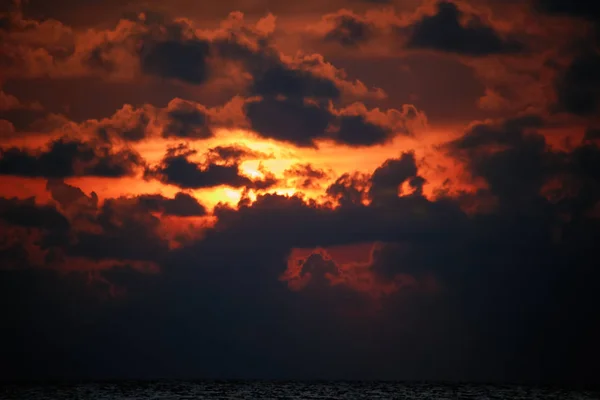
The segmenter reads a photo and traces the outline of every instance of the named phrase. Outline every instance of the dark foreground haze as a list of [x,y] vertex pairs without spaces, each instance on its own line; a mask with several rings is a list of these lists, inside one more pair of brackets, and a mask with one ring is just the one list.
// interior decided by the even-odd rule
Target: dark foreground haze
[[513,386],[464,384],[451,385],[422,383],[357,382],[182,382],[147,382],[126,381],[117,383],[51,384],[28,385],[24,384],[4,386],[0,391],[1,399],[56,400],[76,399],[99,400],[123,400],[152,399],[156,400],[205,399],[357,399],[425,399],[429,400],[446,399],[457,399],[498,400],[505,399],[584,400],[600,398],[600,391],[581,391]]

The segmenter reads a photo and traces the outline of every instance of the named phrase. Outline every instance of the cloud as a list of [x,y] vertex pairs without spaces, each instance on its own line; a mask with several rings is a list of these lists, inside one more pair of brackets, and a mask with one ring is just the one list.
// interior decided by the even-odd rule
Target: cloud
[[[130,104],[125,104],[110,116],[99,120],[89,119],[73,126],[75,130],[82,133],[92,133],[96,137],[105,142],[136,144],[151,139],[161,138],[166,139],[205,140],[214,137],[214,130],[221,128],[244,127],[245,122],[241,104],[245,101],[240,98],[233,98],[227,103],[220,106],[209,108],[200,103],[179,98],[174,98],[164,107],[157,107],[150,104],[144,104],[136,107]],[[37,128],[51,131],[56,122],[49,120],[37,124]]]
[[293,143],[300,146],[313,146],[316,138],[325,137],[327,128],[333,119],[332,114],[326,109],[316,104],[294,99],[281,99],[267,98],[267,99],[251,102],[246,105],[246,112],[253,130],[266,137]]
[[[126,296],[90,301],[81,305],[89,317],[99,322],[94,331],[84,331],[79,319],[61,319],[70,341],[67,354],[56,368],[67,374],[70,354],[84,345],[79,338],[101,333],[105,339],[91,356],[111,355],[111,363],[86,363],[86,373],[105,374],[116,358],[128,363],[128,370],[139,376],[155,373],[178,375],[179,370],[162,369],[142,361],[145,352],[117,353],[113,343],[131,343],[130,339],[106,327],[117,323],[129,333],[143,331],[144,340],[157,341],[163,333],[182,332],[184,344],[154,354],[162,360],[189,360],[182,355],[204,353],[204,358],[191,357],[183,370],[207,371],[219,360],[249,360],[258,355],[253,349],[258,345],[266,356],[284,353],[284,359],[275,358],[278,374],[262,363],[259,376],[308,376],[316,354],[330,354],[334,359],[319,370],[320,376],[365,376],[364,359],[379,360],[373,376],[414,373],[414,363],[397,363],[409,356],[412,361],[434,344],[439,358],[451,362],[452,368],[443,370],[419,367],[419,374],[441,376],[473,376],[472,365],[477,365],[477,377],[495,376],[497,369],[516,357],[519,363],[510,375],[552,379],[559,370],[562,377],[575,377],[574,367],[595,354],[594,336],[579,336],[580,345],[562,341],[575,324],[586,332],[594,326],[595,274],[587,257],[598,220],[583,212],[600,199],[593,163],[600,150],[590,143],[564,155],[570,160],[558,170],[546,163],[553,152],[540,145],[534,130],[541,125],[539,118],[525,117],[519,119],[481,123],[447,145],[488,181],[494,194],[508,200],[515,194],[504,180],[497,181],[497,169],[513,168],[521,193],[533,195],[539,188],[539,176],[558,176],[567,173],[583,185],[582,190],[555,203],[540,196],[536,202],[521,202],[519,207],[500,207],[487,214],[466,215],[455,198],[425,199],[420,191],[419,165],[411,152],[389,160],[367,176],[341,176],[327,192],[367,198],[371,201],[340,201],[336,208],[304,200],[301,196],[259,195],[254,202],[241,202],[237,209],[222,205],[214,209],[215,225],[200,238],[172,251],[155,234],[160,219],[148,213],[169,204],[183,212],[183,204],[170,203],[158,195],[108,200],[94,213],[99,232],[78,231],[74,244],[59,244],[70,257],[129,260],[160,260],[160,275],[142,274],[123,267],[105,269],[101,276],[115,286],[126,288]],[[86,286],[69,275],[61,278],[39,272],[38,296],[54,301],[51,311],[31,303],[23,308],[38,322],[42,308],[47,315],[63,315],[69,301],[41,288]],[[295,249],[306,249],[310,256],[301,257],[299,277],[309,282],[290,290],[284,275]],[[376,242],[369,259],[355,267],[349,262],[354,246]],[[446,325],[444,337],[412,336],[405,328],[407,323],[419,332]],[[16,271],[2,279],[29,293],[24,272]],[[338,355],[334,342],[361,358],[361,363],[350,362]],[[56,197],[63,208],[83,195],[74,189],[69,196]],[[535,157],[519,168],[512,166],[520,153]],[[58,340],[45,325],[35,322],[51,344]],[[222,374],[253,375],[238,365]],[[306,357],[288,345],[291,341],[303,343]],[[544,354],[553,354],[553,363],[535,363]],[[486,151],[491,164],[480,164],[479,151]],[[415,188],[410,194],[399,190],[405,181]],[[1,292],[19,303],[14,290]],[[124,313],[105,313],[113,304]],[[209,316],[200,320],[191,317],[202,311]],[[22,368],[41,357],[20,361]],[[566,345],[576,356],[562,356]],[[571,220],[557,218],[565,212],[571,212]],[[93,293],[88,290],[79,295],[82,301]],[[283,361],[297,356],[294,367]],[[235,353],[222,353],[226,347],[235,347]],[[11,313],[8,320],[22,327]],[[387,339],[390,329],[395,338],[409,341]],[[132,353],[143,357],[128,362]],[[24,346],[29,343],[23,338],[15,343]],[[232,334],[241,330],[252,332],[245,335]],[[547,332],[540,343],[539,332]],[[467,336],[472,347],[464,347]],[[37,373],[47,371],[38,364]],[[560,267],[568,260],[569,269]]]
[[229,186],[235,188],[247,187],[248,188],[265,188],[273,185],[277,182],[269,178],[263,181],[258,180],[254,181],[247,177],[242,175],[238,163],[234,163],[218,164],[209,160],[205,165],[191,161],[189,157],[196,154],[197,152],[185,146],[177,146],[169,149],[164,157],[158,165],[147,170],[145,174],[147,179],[153,178],[157,179],[166,184],[171,184],[186,189],[194,189],[207,188],[219,186]]
[[408,135],[412,133],[414,126],[413,122],[418,121],[424,122],[425,118],[413,105],[404,105],[402,111],[393,109],[385,111],[377,109],[369,110],[361,103],[355,103],[341,109],[337,110],[325,104],[307,100],[299,100],[292,98],[266,98],[259,100],[251,100],[246,104],[245,109],[251,128],[261,136],[289,143],[302,147],[313,147],[318,140],[330,140],[336,143],[355,147],[370,146],[384,144],[400,134]]
[[316,168],[310,164],[296,164],[282,172],[285,178],[293,180],[294,185],[303,189],[320,188],[319,182],[324,180],[330,176],[330,172]]
[[584,18],[593,20],[600,17],[600,8],[597,4],[579,0],[567,2],[565,2],[558,0],[536,0],[534,3],[538,10],[553,15],[564,15]]
[[207,78],[207,71],[206,60],[209,51],[209,47],[208,43],[200,40],[194,39],[183,41],[170,40],[156,43],[148,42],[143,43],[141,53],[141,65],[142,71],[148,74],[166,78],[176,78],[194,84],[199,84],[205,82]]
[[[0,307],[6,329],[0,330],[0,374],[7,378],[141,378],[198,376],[208,378],[491,380],[566,383],[597,382],[597,370],[590,368],[600,356],[598,305],[600,289],[596,250],[600,229],[600,152],[593,96],[594,76],[580,48],[564,50],[565,44],[589,34],[587,23],[564,17],[559,24],[535,14],[520,14],[528,5],[487,2],[485,13],[463,3],[440,2],[434,13],[370,10],[362,16],[345,11],[327,15],[316,42],[297,36],[317,15],[275,16],[270,14],[253,24],[240,11],[208,26],[151,12],[127,14],[110,28],[74,29],[59,21],[34,21],[26,14],[12,13],[2,33],[0,109],[5,145],[0,153]],[[45,95],[44,83],[61,81],[61,85],[107,85],[108,90],[137,92],[110,116],[76,121],[67,107],[62,117],[54,113],[74,98],[55,89]],[[442,98],[460,101],[467,91],[473,103],[480,94],[508,108],[479,110],[483,118],[471,122],[458,106],[437,104],[456,115],[452,125],[428,124],[426,113]],[[446,58],[473,67],[484,84],[471,89],[457,77],[455,64],[442,63]],[[37,95],[46,98],[40,117],[31,112]],[[430,65],[435,82],[411,71]],[[108,100],[91,90],[83,96],[101,104]],[[408,37],[416,45],[407,53],[397,44]],[[144,99],[148,92],[165,91],[159,102]],[[322,42],[326,32],[346,48]],[[513,37],[527,38],[527,52],[515,44]],[[556,110],[548,109],[553,89],[557,89]],[[423,87],[439,96],[425,102]],[[25,83],[43,88],[30,93]],[[452,80],[452,91],[438,86]],[[385,46],[388,53],[371,56]],[[383,82],[381,91],[369,82]]]
[[413,153],[405,153],[398,159],[392,159],[388,160],[381,166],[375,170],[371,178],[371,186],[369,190],[369,195],[375,204],[389,200],[394,201],[398,196],[401,184],[410,179],[411,185],[418,190],[417,194],[422,194],[422,187],[423,181],[418,179],[416,161]]
[[[475,176],[484,178],[493,194],[499,197],[501,201],[514,202],[531,201],[537,199],[545,181],[560,171],[563,155],[552,151],[547,145],[545,138],[534,130],[543,126],[543,120],[537,116],[530,115],[504,121],[499,125],[484,123],[475,125],[468,130],[465,135],[449,144],[450,150],[460,157],[465,159],[471,172]],[[517,205],[511,202],[512,208]]]
[[80,53],[83,66],[106,73],[113,74],[122,68],[123,60],[127,60],[128,67],[139,70],[142,74],[167,79],[173,79],[194,85],[204,84],[209,78],[209,64],[207,59],[210,55],[210,43],[206,40],[195,35],[189,21],[183,20],[171,20],[158,14],[150,13],[141,13],[121,20],[111,34],[106,34],[92,39],[95,43],[91,48],[82,46]]
[[402,48],[409,51],[422,50],[435,51],[444,54],[456,54],[473,58],[479,58],[497,55],[521,54],[526,47],[522,39],[528,38],[524,30],[517,26],[511,26],[507,33],[507,24],[492,23],[484,9],[448,1],[437,1],[433,11],[426,5],[414,11],[394,12],[390,10],[369,10],[362,15],[343,9],[336,13],[324,15],[320,24],[310,29],[321,35],[322,40],[326,42],[336,42],[349,49],[359,49],[364,53],[392,56]]
[[[74,32],[57,21],[52,21],[59,26],[52,29],[67,29],[69,51],[59,57],[53,47],[60,45],[52,40],[48,43],[37,39],[42,33],[36,22],[30,29],[31,40],[23,42],[18,35],[20,31],[7,32],[10,60],[7,64],[7,76],[21,77],[25,76],[36,77],[49,75],[53,77],[96,76],[124,81],[139,81],[143,75],[178,81],[195,86],[214,86],[216,90],[231,87],[245,95],[278,95],[308,97],[338,98],[343,95],[355,99],[366,97],[380,98],[385,95],[381,89],[367,87],[361,82],[348,80],[342,71],[336,69],[319,54],[300,54],[290,57],[281,52],[272,39],[273,29],[264,29],[260,22],[254,25],[244,21],[244,14],[237,12],[231,13],[218,30],[200,30],[188,19],[172,19],[160,14],[146,12],[121,19],[114,28],[107,30],[91,30],[84,33]],[[20,16],[18,22],[25,25],[31,23]],[[266,21],[268,16],[259,21]]]
[[6,92],[0,91],[0,110],[3,111],[13,109],[15,108],[19,108],[21,105],[20,101],[14,96],[4,93]]
[[600,109],[600,65],[600,54],[594,50],[589,50],[576,55],[572,61],[556,80],[555,84],[558,100],[556,106],[559,111],[564,111],[583,116],[590,116],[596,114]]
[[262,74],[256,78],[251,89],[251,93],[264,96],[275,96],[280,95],[293,98],[313,97],[322,98],[336,98],[340,96],[340,91],[333,82],[324,78],[315,76],[308,72],[301,70],[294,70],[288,69],[282,66],[275,66],[268,69]]
[[358,116],[346,116],[342,117],[337,135],[338,141],[342,143],[346,143],[352,145],[371,145],[386,142],[393,133],[385,127],[366,121],[364,116],[356,115]]
[[[335,246],[327,248],[307,249],[294,249],[288,260],[288,268],[282,278],[292,290],[307,292],[341,286],[346,286],[360,294],[380,298],[401,290],[406,293],[433,290],[437,289],[432,285],[427,286],[429,282],[420,282],[421,277],[417,278],[410,275],[397,274],[388,278],[379,273],[377,268],[381,248],[386,247],[380,243],[365,243],[352,246]],[[359,308],[354,316],[360,316],[362,312],[369,312],[368,308]]]
[[77,119],[68,111],[62,115],[47,111],[38,104],[0,111],[0,118],[3,122],[4,137],[18,141],[22,133],[26,133],[30,136],[53,138],[64,136],[80,139],[99,140],[103,145],[126,146],[137,146],[148,141],[164,139],[177,139],[199,141],[214,138],[216,131],[223,129],[247,129],[248,125],[243,107],[247,100],[237,95],[223,104],[217,104],[210,107],[195,101],[186,100],[176,97],[171,99],[163,108],[147,103],[136,105],[125,103],[105,117],[96,119]]
[[325,20],[333,24],[333,28],[326,33],[324,37],[324,41],[333,41],[349,47],[353,47],[373,39],[376,31],[374,26],[369,21],[361,19],[360,17],[349,12],[345,12],[327,16],[326,15]]
[[147,138],[148,134],[148,130],[152,118],[153,110],[148,108],[135,108],[127,104],[115,112],[114,115],[100,122],[96,128],[96,131],[99,137],[106,141],[110,141],[112,136],[115,136],[129,142],[138,142]]
[[455,3],[440,0],[437,4],[437,12],[432,15],[427,15],[407,28],[409,33],[407,47],[429,49],[472,56],[485,56],[493,54],[512,53],[522,50],[523,45],[513,40],[504,39],[500,34],[475,15],[468,15],[468,22],[462,22],[466,14],[460,10]]
[[226,146],[217,146],[209,149],[208,154],[209,159],[213,159],[221,161],[230,162],[238,162],[246,158],[257,158],[266,159],[270,156],[261,152],[255,151],[245,146],[241,145],[228,145]]
[[591,141],[600,139],[600,129],[595,129],[591,128],[587,130],[586,131],[584,139],[587,140],[591,140]]
[[170,215],[183,217],[196,216],[203,216],[207,214],[206,210],[195,198],[188,194],[179,191],[172,199],[159,195],[143,195],[138,198],[139,202],[145,207],[152,211],[157,211],[162,212],[166,215]]
[[6,121],[12,125],[15,130],[23,131],[32,126],[38,121],[44,117],[48,116],[48,114],[38,102],[29,103],[25,103],[18,99],[17,97],[0,90],[0,119]]
[[33,228],[52,229],[58,231],[69,229],[69,221],[55,208],[51,206],[37,206],[34,198],[22,200],[14,198],[10,199],[1,198],[0,201],[0,217],[4,222],[21,227]]
[[[77,188],[60,181],[50,181],[46,185],[53,198],[60,206],[61,211],[70,217],[73,229],[71,233],[75,239],[54,242],[54,254],[59,257],[65,257],[66,268],[71,257],[87,259],[94,261],[119,260],[127,262],[146,261],[161,264],[161,257],[168,249],[167,240],[157,235],[161,220],[151,212],[162,211],[168,214],[173,204],[179,204],[178,210],[182,214],[187,214],[194,208],[194,204],[186,196],[170,199],[159,197],[153,202],[143,198],[116,198],[106,199],[100,204],[95,193],[87,195]],[[199,206],[196,202],[196,213]],[[91,263],[92,269],[95,263]]]
[[9,121],[2,119],[0,121],[0,137],[4,138],[13,136],[16,131],[14,125]]
[[194,105],[190,103],[180,102],[179,103],[171,102],[169,111],[167,113],[169,122],[163,131],[163,137],[174,137],[185,138],[189,137],[204,138],[212,136],[212,132],[209,126],[209,119],[207,110]]
[[90,142],[60,138],[49,143],[48,147],[35,151],[14,147],[0,149],[0,174],[27,177],[62,177],[85,176],[110,177],[120,177],[134,174],[137,168],[144,164],[139,154],[127,149],[114,151],[108,146],[99,146]]

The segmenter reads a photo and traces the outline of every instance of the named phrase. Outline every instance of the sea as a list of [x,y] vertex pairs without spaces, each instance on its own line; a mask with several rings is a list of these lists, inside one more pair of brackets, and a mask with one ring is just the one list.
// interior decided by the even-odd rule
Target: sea
[[514,385],[448,384],[377,382],[308,382],[220,381],[207,382],[183,381],[122,381],[118,382],[31,384],[20,383],[0,384],[0,399],[5,400],[159,400],[258,399],[264,400],[273,399],[325,399],[329,400],[346,399],[359,399],[454,400],[464,399],[481,400],[502,400],[506,399],[525,400],[533,399],[540,400],[600,400],[600,391],[518,386]]

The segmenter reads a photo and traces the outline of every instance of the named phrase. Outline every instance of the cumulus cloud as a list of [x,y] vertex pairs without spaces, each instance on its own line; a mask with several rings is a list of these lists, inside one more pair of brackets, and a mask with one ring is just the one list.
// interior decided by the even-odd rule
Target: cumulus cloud
[[20,100],[15,96],[2,91],[0,86],[0,119],[12,125],[12,129],[21,131],[25,130],[35,124],[36,121],[48,116],[48,113],[39,102],[26,103]]
[[432,13],[426,5],[420,11],[403,13],[394,13],[390,11],[370,12],[360,15],[347,10],[341,10],[337,13],[326,15],[322,21],[325,28],[323,39],[327,42],[336,42],[346,47],[352,48],[365,44],[376,45],[378,41],[387,42],[392,51],[398,51],[400,45],[408,50],[426,50],[472,57],[483,57],[498,54],[519,53],[525,49],[525,45],[514,37],[509,37],[485,19],[485,14],[475,12],[476,8],[467,8],[451,1],[437,1]]
[[336,110],[329,105],[307,100],[298,100],[291,98],[267,98],[249,101],[246,106],[246,113],[252,129],[264,137],[292,143],[298,146],[311,147],[319,140],[330,140],[340,144],[357,147],[378,145],[386,143],[397,135],[411,135],[415,126],[414,121],[419,120],[426,124],[426,117],[412,105],[405,105],[401,111],[393,109],[385,111],[377,109],[369,110],[361,103],[352,104],[345,108]]
[[186,189],[192,189],[207,188],[219,186],[228,186],[236,188],[247,187],[266,188],[275,184],[276,180],[274,178],[268,177],[263,181],[258,180],[254,181],[247,177],[241,174],[239,165],[234,159],[234,162],[217,163],[209,158],[206,163],[199,163],[190,160],[190,156],[197,154],[197,151],[182,145],[169,149],[160,163],[156,166],[147,170],[145,175],[147,179],[153,178],[162,181],[163,183],[170,184]]
[[375,34],[375,27],[367,20],[362,20],[360,17],[345,11],[337,14],[326,16],[325,20],[330,22],[334,25],[329,31],[325,33],[324,40],[337,42],[345,46],[354,47],[361,43],[371,40]]
[[[36,21],[25,20],[20,13],[15,18],[19,26],[27,26],[29,41],[22,40],[20,36],[22,28],[9,30],[5,35],[7,39],[8,57],[6,73],[13,76],[72,76],[101,75],[123,80],[133,80],[141,74],[176,80],[193,85],[204,85],[217,82],[237,85],[236,89],[243,90],[249,95],[276,95],[336,98],[343,94],[354,98],[383,96],[381,89],[368,89],[362,82],[347,80],[342,71],[337,70],[317,54],[307,54],[290,57],[282,53],[270,39],[272,29],[263,29],[264,22],[254,25],[245,22],[243,14],[238,12],[231,13],[219,29],[208,31],[199,30],[188,19],[170,19],[163,15],[147,12],[121,19],[113,29],[103,31],[73,32],[58,21],[52,21],[57,27],[52,28],[66,30],[70,39],[68,52],[59,56],[54,54],[52,46],[57,46],[60,39],[53,35],[45,41],[36,40],[44,33]],[[239,79],[246,74],[248,79]]]
[[128,149],[114,151],[110,146],[99,146],[93,143],[65,138],[60,138],[49,143],[48,147],[36,151],[15,147],[0,148],[0,174],[5,175],[10,175],[28,177],[62,177],[85,176],[110,177],[120,177],[134,174],[137,168],[143,165],[143,159],[135,152]]
[[436,4],[437,9],[435,14],[425,16],[408,27],[408,47],[429,49],[473,56],[483,56],[498,53],[507,53],[520,51],[523,46],[517,41],[503,38],[494,28],[488,25],[475,15],[468,16],[467,22],[463,22],[465,15],[456,4],[446,1],[441,1]]

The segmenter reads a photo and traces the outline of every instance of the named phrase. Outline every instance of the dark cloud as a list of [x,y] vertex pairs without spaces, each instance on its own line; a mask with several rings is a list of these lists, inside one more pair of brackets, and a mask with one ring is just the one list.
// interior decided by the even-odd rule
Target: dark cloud
[[161,195],[141,195],[138,199],[142,206],[147,208],[151,211],[163,212],[166,215],[170,215],[183,217],[196,216],[201,216],[206,215],[207,211],[195,198],[188,194],[180,192],[175,195],[175,198],[167,198]]
[[152,175],[160,178],[164,183],[176,185],[183,188],[204,188],[222,185],[226,185],[234,187],[241,187],[250,182],[249,179],[241,176],[237,165],[222,165],[210,164],[202,168],[199,164],[189,161],[185,155],[174,155],[165,157],[161,165],[152,171]]
[[[532,117],[514,120],[478,125],[450,145],[474,171],[481,173],[497,196],[513,200],[515,193],[505,180],[498,180],[496,169],[509,173],[523,193],[532,197],[539,187],[540,177],[570,176],[569,181],[578,181],[580,190],[557,201],[538,196],[536,202],[521,202],[519,207],[501,207],[489,213],[467,217],[451,197],[431,201],[421,196],[418,164],[412,152],[387,161],[369,176],[342,176],[327,192],[373,200],[368,206],[359,201],[342,201],[337,209],[322,207],[296,196],[260,195],[253,204],[241,202],[239,211],[222,205],[215,210],[216,224],[200,239],[170,253],[153,234],[157,222],[140,201],[109,200],[97,211],[102,233],[80,234],[66,252],[96,259],[112,257],[161,260],[160,275],[142,274],[126,267],[104,269],[102,279],[127,289],[126,297],[97,300],[95,292],[82,279],[45,272],[3,271],[1,294],[11,306],[4,318],[15,329],[2,331],[3,343],[11,342],[9,376],[180,376],[191,373],[209,377],[398,377],[440,379],[453,378],[552,381],[593,381],[595,374],[586,366],[599,355],[597,314],[598,272],[594,262],[594,243],[600,232],[598,220],[583,212],[600,199],[597,165],[600,149],[591,143],[564,154],[566,163],[548,163],[553,157],[533,131],[540,121]],[[405,282],[406,288],[379,300],[380,311],[373,313],[369,305],[374,301],[369,295],[342,284],[332,285],[329,279],[346,276],[339,264],[314,254],[300,264],[302,274],[310,278],[306,286],[293,292],[279,279],[291,249],[381,242],[369,268],[377,280]],[[434,276],[441,291],[421,292],[411,282],[419,281]],[[498,145],[488,166],[470,155]],[[432,348],[445,367],[432,366],[422,361]],[[398,198],[398,186],[407,181],[418,190]],[[49,364],[45,347],[61,349],[61,357]],[[11,333],[36,328],[36,341]],[[14,349],[36,349],[41,350],[22,358]],[[79,354],[86,354],[85,364],[75,361]],[[246,368],[254,359],[269,360]],[[161,198],[149,196],[151,208]],[[150,343],[163,343],[148,353]],[[98,337],[97,345],[89,348],[89,341]],[[566,211],[572,219],[560,218]],[[60,334],[52,327],[61,325]]]
[[95,260],[132,260],[151,261],[159,263],[163,260],[168,248],[168,242],[156,233],[160,223],[160,219],[152,215],[142,202],[138,202],[125,198],[107,199],[95,213],[93,217],[94,226],[98,226],[99,230],[85,231],[78,233],[76,242],[64,246],[65,254],[83,257]]
[[369,121],[362,115],[356,115],[352,116],[344,116],[340,117],[339,128],[335,135],[336,142],[353,146],[370,146],[378,144],[383,144],[392,138],[394,134],[393,130],[388,127],[376,124]]
[[137,168],[143,165],[143,161],[139,155],[131,150],[124,150],[114,151],[108,146],[64,138],[50,142],[47,148],[36,151],[28,150],[15,147],[0,149],[0,174],[30,177],[46,177],[50,178],[80,176],[120,177],[134,174]]
[[157,108],[147,104],[139,107],[134,107],[129,104],[125,104],[111,116],[97,123],[96,132],[99,138],[107,143],[115,140],[129,142],[140,142],[154,134],[153,127],[161,126],[160,135],[164,138],[199,139],[206,139],[212,137],[213,133],[211,123],[210,111],[205,107],[197,103],[186,101],[176,98],[169,103],[166,108]]
[[42,109],[32,108],[14,108],[16,109],[4,110],[0,110],[0,118],[8,121],[12,123],[15,128],[16,132],[21,132],[30,130],[35,124],[35,122],[40,120],[44,117],[48,115],[48,113]]
[[415,158],[413,153],[405,153],[398,159],[392,159],[388,160],[381,166],[375,170],[371,178],[371,186],[369,192],[371,199],[377,204],[387,201],[394,200],[398,197],[400,185],[409,179],[417,177],[417,167]]
[[10,28],[12,24],[11,18],[9,16],[3,15],[1,16],[0,17],[0,30],[8,31]]
[[304,189],[319,188],[319,182],[330,176],[328,172],[324,170],[316,168],[310,164],[296,164],[284,171],[285,178],[295,179],[295,185]]
[[587,140],[599,140],[600,138],[600,129],[596,129],[590,128],[586,130],[586,131],[584,139]]
[[260,101],[251,102],[246,105],[246,113],[250,122],[252,129],[265,137],[293,143],[299,146],[314,146],[314,140],[325,136],[329,124],[333,121],[334,117],[329,111],[318,105],[295,99],[281,99],[267,98]]
[[313,73],[300,69],[291,69],[284,65],[280,64],[271,67],[261,73],[256,75],[253,85],[251,89],[251,93],[264,96],[276,96],[280,95],[295,99],[307,97],[324,98],[336,98],[340,96],[340,91],[333,81],[329,79],[317,76]]
[[24,200],[20,200],[15,198],[11,199],[0,198],[0,219],[9,224],[29,228],[34,228],[51,229],[57,231],[63,231],[68,229],[70,225],[68,220],[54,207],[50,206],[43,206],[37,205],[34,198],[29,198]]
[[[349,83],[340,77],[335,78],[319,73],[329,67],[322,58],[309,56],[303,57],[297,57],[292,60],[285,60],[282,53],[275,47],[268,38],[254,35],[246,37],[233,32],[228,37],[215,39],[212,43],[215,53],[220,55],[223,59],[240,63],[252,77],[252,82],[248,90],[250,95],[255,95],[273,97],[282,96],[293,99],[312,98],[338,100],[342,94],[342,83]],[[256,45],[252,46],[247,45],[248,39]]]
[[209,118],[207,112],[184,103],[180,103],[174,108],[169,110],[167,113],[169,120],[163,132],[163,137],[194,138],[207,138],[212,136],[212,131],[209,125]]
[[347,173],[336,179],[336,181],[327,188],[326,193],[335,200],[339,201],[341,205],[350,206],[356,206],[361,204],[367,197],[365,193],[365,188],[368,187],[369,181],[368,177],[357,173],[353,174]]
[[452,143],[453,147],[460,150],[476,149],[487,144],[514,145],[518,145],[523,137],[523,130],[530,128],[540,128],[544,126],[544,121],[540,116],[531,114],[504,120],[496,124],[482,123],[478,123],[468,129],[464,135]]
[[172,78],[193,84],[200,84],[205,82],[208,78],[209,73],[206,59],[210,56],[210,43],[193,35],[188,34],[190,28],[186,22],[172,21],[159,13],[143,13],[144,18],[137,21],[150,29],[148,33],[142,36],[141,44],[138,51],[142,71],[147,74],[165,78]]
[[269,158],[269,155],[259,152],[253,150],[245,146],[239,145],[228,145],[226,146],[217,146],[213,148],[209,149],[208,154],[209,159],[215,159],[220,161],[231,162],[236,162],[246,158],[255,158],[264,159]]
[[209,77],[210,73],[207,60],[210,55],[211,49],[210,42],[191,33],[192,29],[186,21],[175,21],[160,13],[149,11],[141,13],[128,13],[125,18],[133,23],[131,27],[116,38],[105,38],[84,55],[84,64],[91,68],[111,73],[119,70],[121,61],[114,51],[119,50],[132,54],[139,59],[141,71],[148,75],[162,78],[178,80],[190,84],[197,85],[205,83]]
[[[410,134],[410,130],[405,126],[394,126],[388,121],[380,123],[374,122],[369,119],[367,110],[339,115],[327,105],[305,100],[273,98],[268,97],[261,100],[250,101],[245,106],[245,111],[253,130],[264,137],[291,143],[297,146],[306,147],[315,147],[315,141],[325,139],[331,140],[337,143],[353,147],[365,147],[383,144],[389,141],[397,134]],[[406,122],[414,117],[414,107],[408,107],[397,119]],[[394,113],[398,110],[389,110]]]
[[145,42],[141,52],[141,64],[143,72],[161,77],[170,78],[174,78],[194,84],[201,84],[207,80],[208,75],[206,59],[208,57],[210,47],[208,43],[200,40],[193,39],[181,42],[173,40],[161,42]]
[[512,53],[522,50],[523,46],[517,41],[505,39],[492,27],[488,25],[478,17],[474,15],[468,15],[466,23],[462,21],[466,16],[453,2],[441,1],[437,3],[437,13],[430,16],[425,16],[420,20],[412,24],[408,29],[408,47],[429,49],[472,56],[485,56],[493,54]]
[[215,187],[223,185],[238,188],[244,187],[262,189],[271,186],[275,183],[271,180],[263,181],[254,181],[240,174],[239,164],[235,163],[219,164],[209,161],[205,165],[188,160],[190,156],[197,152],[184,146],[180,146],[169,150],[159,165],[146,171],[146,178],[153,178],[162,181],[163,183],[175,185],[185,189],[194,189]]
[[149,113],[144,108],[136,109],[128,105],[125,105],[115,113],[112,120],[100,124],[97,128],[97,133],[100,138],[109,143],[114,136],[128,142],[139,142],[147,138],[148,134],[148,129],[151,119]]
[[[56,51],[54,43],[20,43],[16,37],[11,42],[8,54],[12,57],[24,51],[42,51],[50,57],[40,67],[27,60],[21,60],[24,64],[22,68],[16,68],[16,64],[9,68],[11,76],[54,76],[54,64],[60,62],[66,63],[60,73],[67,77],[114,77],[127,82],[137,81],[139,73],[163,79],[148,80],[155,85],[159,82],[173,90],[179,90],[188,95],[182,88],[182,83],[201,86],[213,96],[215,90],[219,89],[222,97],[231,94],[270,96],[284,96],[290,98],[313,98],[339,100],[344,94],[356,98],[367,96],[383,96],[382,90],[370,90],[355,80],[348,80],[343,71],[336,69],[319,54],[297,54],[291,58],[281,52],[270,31],[243,21],[241,12],[232,12],[220,28],[209,31],[202,31],[185,19],[175,19],[161,13],[144,12],[128,15],[112,30],[98,31],[91,47],[77,44],[73,33],[68,26],[60,24],[56,29],[62,29],[67,43]],[[35,22],[34,37],[43,35],[43,26]],[[27,25],[31,20],[19,20]],[[59,50],[66,54],[60,56],[56,54]]]
[[[189,23],[179,20],[175,21],[161,14],[156,15],[149,13],[143,20],[136,16],[129,17],[137,26],[118,39],[112,40],[106,39],[89,51],[85,59],[88,66],[110,73],[117,72],[121,62],[116,50],[123,50],[139,59],[142,72],[148,75],[179,80],[191,84],[198,85],[207,83],[212,77],[221,76],[222,71],[216,70],[228,64],[236,64],[246,71],[252,79],[249,87],[236,88],[251,95],[269,96],[304,97],[334,99],[341,97],[341,84],[345,80],[341,77],[325,76],[320,72],[328,67],[323,59],[310,56],[299,56],[289,60],[282,54],[268,35],[247,24],[234,23],[237,27],[224,28],[209,40],[197,35]],[[234,13],[230,20],[237,18]]]
[[117,63],[106,56],[107,52],[108,53],[116,47],[113,43],[107,42],[109,43],[103,43],[92,49],[89,53],[84,56],[83,60],[83,64],[93,69],[102,70],[108,72],[114,72],[117,68]]
[[484,178],[489,185],[490,191],[504,201],[510,202],[510,207],[518,207],[514,202],[520,203],[540,200],[542,185],[552,176],[561,171],[564,155],[553,151],[549,149],[543,136],[536,132],[531,130],[543,126],[543,121],[535,115],[531,115],[507,120],[497,124],[484,123],[475,125],[466,132],[464,136],[450,143],[449,147],[452,153],[466,161],[471,173],[475,176]]
[[325,34],[324,39],[327,41],[334,41],[340,43],[345,46],[353,47],[372,39],[374,35],[374,27],[367,22],[359,20],[357,17],[351,14],[341,14],[332,18],[334,26],[330,31]]
[[536,0],[534,3],[538,10],[549,14],[560,15],[564,15],[584,18],[587,19],[596,20],[600,18],[600,6],[595,2],[591,2],[583,0],[561,1],[563,0]]
[[[168,248],[168,242],[157,233],[161,220],[151,212],[161,212],[165,214],[183,216],[203,214],[204,208],[187,195],[181,194],[172,199],[161,197],[119,198],[107,199],[100,205],[97,196],[93,191],[88,197],[82,190],[59,179],[52,179],[47,182],[47,188],[55,204],[51,205],[35,204],[34,199],[22,200],[2,200],[2,213],[0,218],[13,225],[41,230],[42,235],[37,237],[33,230],[25,236],[31,239],[20,242],[29,254],[43,253],[42,264],[33,264],[28,267],[51,268],[64,272],[76,270],[91,273],[104,267],[96,262],[121,263],[135,263],[141,261],[153,263],[161,263]],[[1,230],[0,241],[7,239],[6,235],[10,236],[10,231]]]
[[311,178],[320,179],[327,177],[327,172],[321,169],[316,168],[310,164],[298,164],[293,166],[289,169],[285,171],[285,174],[289,176],[298,176]]
[[566,111],[581,116],[591,116],[600,111],[600,54],[594,50],[587,50],[582,53],[577,55],[564,71],[560,74],[555,83],[558,99],[557,107],[559,111]]

